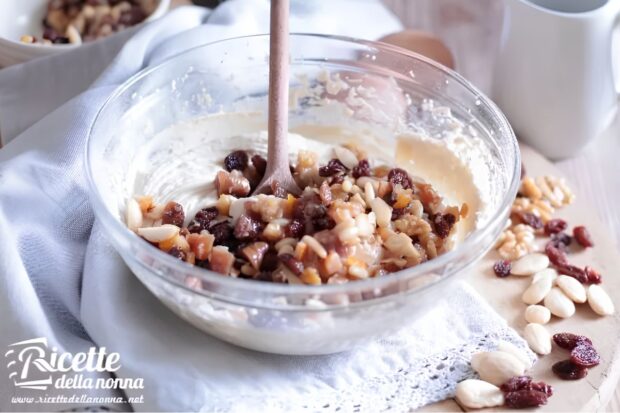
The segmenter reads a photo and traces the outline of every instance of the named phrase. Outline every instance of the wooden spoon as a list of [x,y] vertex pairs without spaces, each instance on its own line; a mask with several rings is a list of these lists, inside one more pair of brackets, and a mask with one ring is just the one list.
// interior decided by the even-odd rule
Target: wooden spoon
[[271,193],[274,185],[278,185],[289,193],[296,195],[300,194],[301,190],[296,184],[292,176],[289,165],[288,142],[288,105],[289,41],[289,29],[288,25],[289,15],[289,0],[271,0],[270,29],[269,83],[268,134],[268,147],[267,166],[263,179],[255,189],[254,194],[265,193]]

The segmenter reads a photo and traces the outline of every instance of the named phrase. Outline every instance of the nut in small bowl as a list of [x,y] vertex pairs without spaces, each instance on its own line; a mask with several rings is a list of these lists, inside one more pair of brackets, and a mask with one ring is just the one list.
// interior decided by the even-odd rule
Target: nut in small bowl
[[118,2],[100,1],[100,5],[92,6],[86,0],[70,3],[65,0],[25,0],[4,2],[0,8],[0,68],[25,62],[37,58],[70,50],[86,42],[93,41],[132,26],[161,17],[169,8],[170,0],[126,0]]

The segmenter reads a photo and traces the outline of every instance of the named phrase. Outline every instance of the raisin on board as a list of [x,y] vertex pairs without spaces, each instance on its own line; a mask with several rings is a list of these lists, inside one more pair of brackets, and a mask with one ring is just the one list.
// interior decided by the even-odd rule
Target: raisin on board
[[511,392],[505,394],[505,406],[516,409],[521,409],[525,408],[536,407],[546,404],[548,398],[546,393],[534,390],[521,390],[517,391]]
[[544,226],[544,233],[548,236],[562,232],[566,229],[568,225],[566,221],[562,219],[556,218],[557,219],[552,219],[546,222]]
[[589,232],[586,227],[582,226],[578,226],[573,229],[573,235],[576,241],[582,246],[586,248],[594,246],[591,236]]
[[600,357],[597,351],[589,344],[585,343],[581,343],[572,349],[570,356],[570,360],[575,364],[582,367],[594,367],[600,363]]
[[494,264],[493,269],[496,275],[501,278],[509,276],[511,271],[511,262],[508,260],[499,260]]
[[576,380],[581,379],[587,376],[589,370],[585,367],[582,367],[575,364],[570,360],[564,360],[556,363],[552,366],[552,370],[555,375],[564,380]]
[[584,343],[586,344],[593,345],[590,339],[584,336],[571,333],[558,333],[553,335],[553,340],[557,346],[564,349],[571,350],[579,345]]

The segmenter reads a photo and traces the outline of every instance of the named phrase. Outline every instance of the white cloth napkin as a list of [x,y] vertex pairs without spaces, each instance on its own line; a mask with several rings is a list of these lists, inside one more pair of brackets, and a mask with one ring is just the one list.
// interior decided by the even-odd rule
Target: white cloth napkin
[[[132,275],[102,235],[91,211],[81,162],[87,131],[98,109],[115,88],[133,74],[189,47],[231,36],[267,31],[268,2],[264,0],[230,0],[213,11],[191,7],[180,9],[138,31],[126,44],[130,31],[59,56],[54,56],[0,71],[0,131],[5,147],[0,150],[0,349],[6,349],[9,344],[42,336],[61,352],[86,352],[93,344],[121,354],[123,367],[116,373],[119,378],[144,378],[145,390],[127,391],[127,396],[144,396],[144,402],[130,406],[137,410],[218,411],[336,411],[381,411],[390,406],[396,411],[404,411],[450,396],[456,381],[473,373],[465,362],[476,348],[490,348],[499,337],[524,347],[523,341],[472,291],[465,286],[448,302],[442,302],[421,320],[392,337],[349,353],[320,357],[286,357],[261,354],[229,346],[186,325],[164,308]],[[291,26],[294,31],[319,32],[373,39],[402,28],[396,19],[376,0],[301,1],[293,1]],[[9,377],[11,368],[0,362],[0,411],[27,410],[60,410],[94,404],[114,405],[111,400],[48,404],[15,404],[12,396],[41,396],[41,390],[18,389]],[[65,390],[61,394],[96,394],[92,392]],[[111,391],[96,393],[110,396],[119,395]],[[118,403],[115,408],[129,407]]]

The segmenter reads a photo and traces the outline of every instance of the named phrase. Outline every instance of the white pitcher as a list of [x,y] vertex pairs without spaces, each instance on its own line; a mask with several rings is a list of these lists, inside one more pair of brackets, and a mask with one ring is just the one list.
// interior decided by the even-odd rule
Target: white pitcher
[[519,138],[536,148],[546,156],[556,159],[574,155],[608,126],[616,114],[620,87],[620,39],[618,25],[620,18],[620,0],[505,0],[504,27],[493,82],[493,97],[507,116]]

